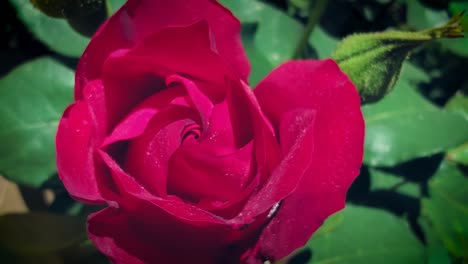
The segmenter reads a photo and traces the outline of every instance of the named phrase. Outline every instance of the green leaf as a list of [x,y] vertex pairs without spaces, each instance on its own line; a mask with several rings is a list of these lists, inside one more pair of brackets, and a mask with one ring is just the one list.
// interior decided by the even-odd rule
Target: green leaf
[[272,11],[265,11],[272,8],[261,2],[254,0],[221,0],[220,2],[226,7],[231,10],[234,14],[242,23],[242,30],[241,34],[244,48],[251,66],[251,72],[249,78],[250,87],[254,88],[259,81],[263,79],[274,67],[266,57],[264,52],[259,49],[258,48],[255,43],[255,37],[258,31],[258,25],[264,12],[270,12]]
[[0,247],[15,253],[28,254],[44,254],[50,252],[54,252],[71,246],[84,241],[87,237],[86,233],[85,220],[83,217],[78,217],[59,215],[55,215],[43,213],[28,213],[26,214],[12,214],[0,216]]
[[268,6],[256,0],[220,0],[219,2],[232,11],[235,16],[243,23],[251,23],[258,22],[261,16],[264,11]]
[[405,178],[380,170],[374,169],[370,169],[370,174],[371,178],[370,189],[371,191],[388,190],[392,190],[397,192],[403,194],[416,198],[419,198],[421,194],[420,186],[415,183],[406,181]]
[[113,14],[121,7],[125,4],[126,0],[107,0],[106,2],[106,6],[107,12],[109,17]]
[[468,166],[468,142],[465,142],[464,144],[452,149],[447,152],[446,157],[448,160],[460,163],[461,164]]
[[330,57],[333,52],[336,48],[338,43],[338,39],[330,35],[319,26],[316,26],[308,40],[308,42],[315,50],[317,52],[318,58],[323,59],[321,58],[326,58]]
[[[460,92],[453,96],[450,100],[445,107],[446,109],[451,111],[458,112],[464,116],[468,121],[468,97],[463,96]],[[468,140],[467,142],[448,151],[446,157],[449,160],[463,164],[468,166]]]
[[[329,216],[319,229],[314,233],[314,236],[318,236],[327,235],[332,232],[334,232],[334,230],[342,225],[343,225],[345,210],[342,210],[341,210]],[[352,210],[347,208],[346,212],[347,211]],[[351,205],[347,205],[348,208]]]
[[429,182],[428,191],[429,189],[429,198],[422,201],[422,214],[429,219],[448,250],[457,257],[468,257],[468,178],[454,165],[444,161],[435,175]]
[[407,62],[408,63],[403,64],[403,68],[400,74],[400,79],[402,79],[406,81],[411,84],[428,83],[431,81],[431,77],[423,70],[415,65],[411,63]]
[[401,162],[438,153],[459,145],[468,140],[468,122],[460,114],[439,109],[428,102],[419,94],[406,81],[400,80],[395,87],[394,91],[378,103],[362,107],[366,123],[366,132],[364,162],[371,166],[392,166]]
[[461,56],[468,57],[468,40],[467,36],[462,38],[452,39],[444,39],[439,41],[443,44],[444,48],[445,47],[452,52],[456,54]]
[[[468,1],[461,1],[457,2],[453,1],[450,1],[449,5],[449,9],[453,14],[457,14],[463,12],[463,11],[468,12]],[[461,21],[462,25],[465,30],[465,32],[468,28],[468,16],[465,14],[462,19]]]
[[309,0],[288,0],[288,5],[304,11],[307,11],[310,7],[311,1]]
[[448,110],[461,113],[468,121],[468,96],[465,96],[461,93],[459,92],[453,96],[448,102],[445,107]]
[[89,39],[81,35],[73,30],[66,20],[58,18],[51,18],[44,14],[33,6],[29,0],[9,0],[16,10],[19,18],[33,34],[37,38],[51,49],[66,56],[75,57],[80,57],[88,43]]
[[56,171],[55,160],[55,136],[58,123],[64,109],[72,100],[74,78],[71,70],[49,58],[41,58],[20,66],[0,80],[0,154],[0,172],[13,181],[19,183],[37,187],[43,184]]
[[[283,12],[266,4],[252,0],[222,0],[220,2],[232,11],[237,18],[244,24],[257,24],[257,30],[254,39],[254,44],[257,51],[274,67],[291,58],[294,52],[296,46],[303,32],[303,25]],[[248,47],[252,43],[243,43]],[[250,63],[255,63],[252,58]]]
[[[330,219],[334,222],[334,228],[330,228],[328,225],[329,220],[321,227],[308,243],[306,246],[312,249],[313,254],[312,260],[308,263],[319,264],[334,264],[347,263],[345,264],[377,263],[381,264],[410,263],[415,264],[420,263],[424,263],[424,249],[422,245],[411,232],[407,223],[403,220],[389,213],[382,210],[356,206],[348,205],[343,211],[343,219],[337,224],[335,219]],[[325,232],[322,232],[323,229],[329,229]]]
[[425,29],[444,24],[446,22],[450,19],[446,11],[444,10],[438,10],[427,8],[419,1],[407,1],[407,20],[408,24],[416,29],[421,30]]
[[294,52],[303,32],[304,28],[302,24],[280,11],[271,7],[268,7],[263,10],[259,23],[257,33],[255,37],[255,46],[264,54],[267,59],[273,66],[277,66],[283,62],[292,58]]
[[264,78],[273,68],[273,67],[270,63],[259,50],[255,47],[254,42],[254,37],[256,29],[256,26],[252,24],[244,24],[242,28],[242,38],[243,44],[251,66],[251,73],[249,77],[250,87],[254,88],[258,82]]
[[442,242],[430,223],[427,218],[421,216],[418,221],[424,233],[427,247],[426,249],[427,259],[427,264],[451,264],[452,262],[449,253],[442,243]]

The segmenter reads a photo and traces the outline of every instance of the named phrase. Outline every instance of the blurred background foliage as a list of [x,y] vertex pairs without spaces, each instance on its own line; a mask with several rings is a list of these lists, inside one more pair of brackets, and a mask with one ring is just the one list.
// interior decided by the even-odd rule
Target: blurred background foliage
[[[349,191],[347,208],[329,218],[306,246],[278,263],[429,263],[433,264],[468,263],[468,37],[431,42],[416,50],[407,61],[394,91],[381,101],[363,106],[366,123],[365,155],[362,172]],[[79,58],[96,27],[123,4],[124,0],[56,0],[48,2],[68,3],[55,9],[40,7],[41,0],[0,0],[1,59],[0,72],[0,172],[5,178],[0,178],[0,263],[109,263],[86,239],[85,226],[86,215],[101,208],[78,203],[68,196],[57,176],[55,166],[54,136],[61,113],[72,100],[73,72]],[[277,65],[292,58],[329,58],[341,39],[353,33],[382,31],[390,29],[419,30],[444,24],[453,15],[468,9],[468,1],[416,0],[335,0],[325,1],[303,0],[221,0],[241,21],[244,46],[252,66],[251,83],[252,87]],[[318,19],[303,49],[297,48],[311,19]],[[465,14],[461,23],[468,29],[468,18]]]

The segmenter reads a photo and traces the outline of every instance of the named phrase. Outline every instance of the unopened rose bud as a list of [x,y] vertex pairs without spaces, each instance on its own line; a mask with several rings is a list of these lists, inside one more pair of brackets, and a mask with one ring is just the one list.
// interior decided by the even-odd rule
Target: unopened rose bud
[[382,98],[391,91],[397,81],[404,61],[414,49],[424,43],[435,39],[444,38],[454,38],[463,37],[463,30],[459,22],[461,21],[464,11],[453,18],[443,26],[417,32],[390,31],[386,32],[357,34],[352,35],[342,40],[332,57],[353,82],[359,91],[362,103],[368,103],[377,101]]

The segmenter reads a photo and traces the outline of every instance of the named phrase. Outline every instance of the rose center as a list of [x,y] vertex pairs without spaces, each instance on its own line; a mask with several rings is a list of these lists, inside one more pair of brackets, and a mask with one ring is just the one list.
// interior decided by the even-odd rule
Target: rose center
[[190,141],[199,139],[201,135],[201,129],[199,125],[195,123],[191,123],[193,124],[186,125],[182,131],[181,136],[181,143],[183,143],[187,141]]

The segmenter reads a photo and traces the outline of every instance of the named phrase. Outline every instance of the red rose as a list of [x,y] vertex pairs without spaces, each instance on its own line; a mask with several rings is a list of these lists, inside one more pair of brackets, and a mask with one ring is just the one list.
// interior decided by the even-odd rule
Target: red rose
[[156,1],[152,0],[131,0],[99,29],[80,60],[76,73],[75,102],[67,108],[60,123],[56,141],[59,176],[71,195],[80,201],[107,204],[107,208],[90,216],[88,220],[88,234],[98,249],[116,263],[260,263],[265,259],[274,260],[285,256],[304,244],[326,217],[344,207],[346,190],[358,174],[362,158],[364,127],[359,97],[353,85],[332,60],[308,60],[288,62],[273,71],[253,91],[246,85],[249,65],[240,42],[240,24],[231,13],[215,1],[187,0]]

